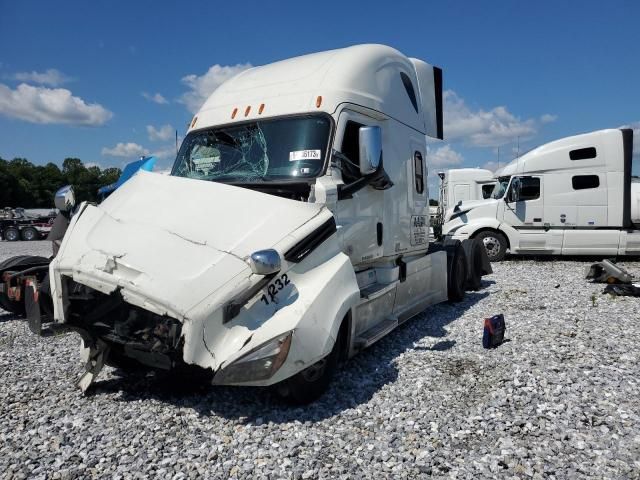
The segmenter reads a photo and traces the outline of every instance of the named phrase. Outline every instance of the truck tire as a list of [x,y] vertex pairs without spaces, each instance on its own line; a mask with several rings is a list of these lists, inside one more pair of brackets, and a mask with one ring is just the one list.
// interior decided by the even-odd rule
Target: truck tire
[[479,239],[469,239],[462,242],[466,257],[468,270],[467,275],[466,290],[477,291],[481,289],[481,285],[483,272],[483,245]]
[[20,234],[17,228],[13,227],[9,227],[3,231],[3,236],[7,241],[18,241],[20,238]]
[[505,258],[507,246],[507,242],[506,238],[502,233],[495,231],[482,231],[475,237],[483,243],[488,257],[491,262],[500,262]]
[[448,300],[451,302],[458,302],[464,300],[467,280],[467,262],[464,250],[462,246],[459,243],[455,248],[451,255],[448,255],[448,269],[447,288]]
[[311,403],[319,398],[327,389],[333,377],[338,365],[339,347],[342,343],[339,337],[335,343],[330,353],[326,357],[288,379],[284,383],[282,392],[288,402],[298,405],[305,405]]
[[30,241],[37,240],[39,236],[38,232],[35,228],[31,227],[27,227],[22,230],[21,235],[22,240],[26,241]]

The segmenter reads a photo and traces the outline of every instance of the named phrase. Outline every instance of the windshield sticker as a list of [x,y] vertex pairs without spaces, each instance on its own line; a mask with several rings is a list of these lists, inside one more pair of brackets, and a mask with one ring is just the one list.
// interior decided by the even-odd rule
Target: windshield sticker
[[289,161],[312,160],[321,160],[321,150],[317,150],[307,150],[291,151],[289,154]]

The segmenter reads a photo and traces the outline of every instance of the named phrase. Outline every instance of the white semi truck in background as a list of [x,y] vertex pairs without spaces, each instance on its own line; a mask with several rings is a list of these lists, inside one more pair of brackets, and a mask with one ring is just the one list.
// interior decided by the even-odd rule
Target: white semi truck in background
[[437,174],[441,181],[440,186],[438,203],[437,207],[431,207],[430,211],[432,226],[436,237],[440,237],[445,214],[449,208],[453,207],[461,202],[480,200],[489,198],[493,190],[496,183],[493,172],[487,169],[473,168],[461,168],[442,171]]
[[459,169],[451,169],[437,173],[441,181],[439,204],[446,210],[461,202],[486,199],[490,197],[496,183],[494,173],[487,169],[473,168],[463,168]]
[[460,240],[475,238],[482,240],[492,261],[502,260],[508,250],[513,254],[582,255],[640,255],[640,179],[636,176],[640,170],[638,138],[634,148],[634,134],[632,129],[608,129],[565,138],[540,146],[512,162],[497,172],[498,183],[490,200],[463,203],[459,208],[451,208],[446,213],[443,234],[448,238]]
[[73,330],[82,336],[86,371],[78,385],[86,391],[104,363],[126,367],[132,363],[154,369],[206,371],[214,384],[267,386],[277,384],[279,392],[297,402],[310,402],[324,391],[338,360],[354,355],[433,303],[462,299],[466,287],[478,288],[481,274],[491,271],[480,242],[430,242],[425,135],[442,139],[442,70],[383,45],[362,45],[298,57],[245,71],[220,86],[195,115],[169,176],[140,171],[99,206],[81,204],[49,269],[55,321],[42,327],[29,319],[35,331]]

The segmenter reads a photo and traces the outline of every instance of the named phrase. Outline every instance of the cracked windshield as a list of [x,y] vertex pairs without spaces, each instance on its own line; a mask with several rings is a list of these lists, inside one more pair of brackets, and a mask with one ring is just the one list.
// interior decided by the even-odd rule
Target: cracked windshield
[[187,136],[181,147],[172,171],[171,175],[212,181],[246,183],[315,177],[322,172],[330,134],[330,122],[326,117],[314,116],[269,120],[193,132]]

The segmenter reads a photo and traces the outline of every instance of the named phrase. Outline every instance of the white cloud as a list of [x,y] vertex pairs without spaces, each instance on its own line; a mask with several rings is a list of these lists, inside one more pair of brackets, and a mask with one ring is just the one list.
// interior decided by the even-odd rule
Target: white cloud
[[[532,138],[537,132],[539,122],[534,119],[522,120],[509,112],[505,106],[499,106],[487,111],[481,109],[474,111],[467,106],[464,100],[451,90],[446,90],[444,94],[444,131],[446,140],[461,140],[468,144],[481,147],[490,147],[502,145],[512,141],[518,137],[522,140]],[[540,122],[548,122],[556,119],[553,115],[546,114],[541,117]]]
[[14,77],[17,81],[36,83],[55,87],[68,82],[72,80],[72,79],[56,69],[49,69],[44,72],[38,72],[34,71],[30,72],[20,72],[15,74]]
[[505,162],[501,162],[499,165],[497,161],[491,160],[492,161],[487,161],[481,168],[489,170],[493,172],[494,172],[499,168],[505,166]]
[[138,144],[132,142],[124,143],[119,142],[115,147],[111,148],[103,147],[101,153],[105,155],[117,157],[123,157],[134,158],[149,155],[149,150],[145,148]]
[[549,123],[555,122],[557,119],[558,118],[557,115],[547,114],[543,114],[540,118],[540,122],[544,124]]
[[427,155],[427,164],[431,167],[447,167],[462,164],[464,160],[462,155],[454,150],[448,145],[443,146],[435,149],[428,148]]
[[196,113],[212,92],[228,79],[253,66],[248,63],[246,64],[239,64],[231,66],[222,66],[218,64],[211,66],[205,74],[198,76],[194,74],[188,75],[182,78],[182,81],[190,90],[183,94],[180,101],[184,104],[190,112]]
[[175,134],[175,130],[169,123],[158,128],[151,125],[147,125],[146,128],[148,136],[151,141],[167,141],[172,138],[173,138]]
[[114,114],[99,104],[88,104],[82,99],[73,95],[69,90],[60,88],[52,89],[44,87],[36,87],[22,83],[14,90],[4,84],[0,84],[0,112],[6,116],[23,120],[34,123],[49,124],[64,124],[94,126],[104,125]]
[[101,151],[102,155],[105,155],[115,157],[121,157],[133,160],[142,156],[154,156],[161,159],[175,158],[176,152],[175,145],[166,145],[153,151],[139,144],[132,142],[118,142],[113,148],[104,147]]
[[141,95],[146,99],[152,102],[159,104],[167,104],[169,103],[165,97],[159,93],[151,94],[147,92],[142,92]]
[[156,157],[159,159],[175,159],[176,155],[176,150],[175,145],[169,145],[152,152],[151,151],[151,155]]

